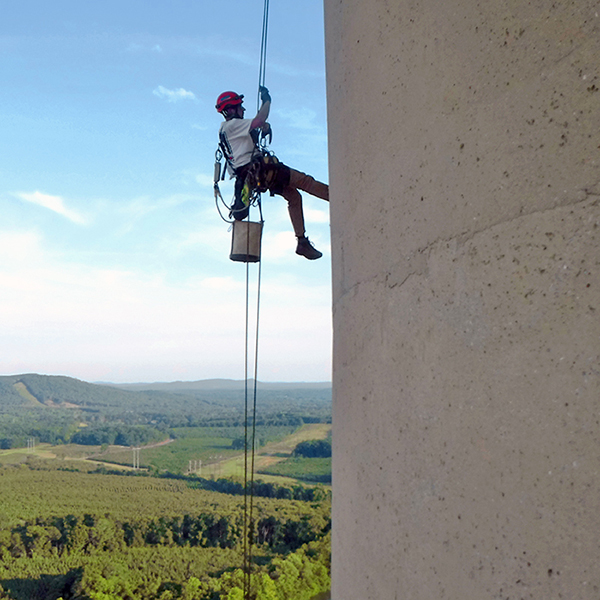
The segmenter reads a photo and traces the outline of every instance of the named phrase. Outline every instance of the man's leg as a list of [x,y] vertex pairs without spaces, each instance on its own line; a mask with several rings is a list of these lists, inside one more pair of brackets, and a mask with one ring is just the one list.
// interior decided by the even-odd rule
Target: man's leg
[[287,200],[288,206],[288,210],[290,218],[296,237],[303,237],[305,234],[305,228],[303,212],[302,199],[301,195],[296,188],[290,185],[283,188],[282,193],[283,197]]
[[298,241],[296,253],[312,260],[322,257],[322,253],[315,249],[305,235],[305,231],[302,201],[301,195],[295,187],[289,185],[283,188],[282,193],[283,197],[288,201],[288,210],[293,228]]
[[229,217],[239,221],[246,219],[249,213],[249,207],[245,205],[242,199],[242,192],[245,182],[245,177],[239,176],[236,179],[234,187],[234,202],[231,209]]
[[324,200],[329,201],[329,189],[327,185],[316,180],[311,176],[290,168],[290,177],[289,186],[293,188],[299,189]]

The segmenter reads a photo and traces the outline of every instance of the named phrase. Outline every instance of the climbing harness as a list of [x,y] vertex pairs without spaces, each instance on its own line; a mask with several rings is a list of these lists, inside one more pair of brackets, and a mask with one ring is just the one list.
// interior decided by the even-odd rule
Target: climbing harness
[[226,168],[222,169],[221,161],[225,158],[227,166],[227,158],[219,146],[215,153],[214,176],[214,186],[213,184],[215,202],[217,210],[222,220],[228,223],[233,223],[235,220],[236,212],[238,217],[243,214],[243,219],[247,216],[250,206],[258,206],[262,222],[262,209],[260,205],[260,194],[253,190],[251,194],[246,191],[244,200],[239,199],[244,203],[237,207],[236,203],[237,189],[231,204],[227,204],[220,191],[219,182],[225,180]]
[[[221,218],[226,222],[230,223],[234,220],[246,219],[250,207],[257,207],[259,211],[261,222],[263,222],[261,200],[261,194],[272,188],[272,186],[277,185],[277,177],[279,166],[283,167],[275,155],[266,148],[257,145],[254,156],[251,162],[240,169],[236,174],[236,188],[231,205],[226,203],[220,191],[219,182],[224,180],[227,169],[228,159],[222,148],[218,147],[215,153],[214,176],[214,194],[217,210]],[[221,161],[225,158],[225,168],[222,168]],[[228,217],[224,216],[224,212],[228,213]],[[239,184],[241,189],[236,189]]]

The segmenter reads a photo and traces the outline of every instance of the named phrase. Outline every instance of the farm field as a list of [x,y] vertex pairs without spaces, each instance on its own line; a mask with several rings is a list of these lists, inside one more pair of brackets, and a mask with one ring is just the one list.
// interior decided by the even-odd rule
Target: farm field
[[222,390],[194,381],[184,386],[166,384],[138,391],[85,383],[62,376],[28,375],[0,377],[0,600],[238,600],[242,594],[245,539],[253,539],[252,596],[258,598],[289,598],[311,600],[329,589],[331,509],[327,478],[315,477],[317,459],[295,456],[298,445],[329,439],[331,432],[330,390],[317,384],[295,389],[287,385],[265,385],[260,413],[257,417],[253,486],[252,519],[244,493],[244,430],[239,385],[227,383]]
[[[93,458],[101,454],[101,450],[100,446],[95,447],[91,446],[82,446],[75,444],[56,446],[49,444],[38,444],[33,449],[21,448],[15,448],[7,450],[0,450],[0,465],[10,465],[23,464],[34,458],[36,459],[61,461],[64,467],[69,467],[72,461],[73,466],[86,470],[105,463]],[[115,468],[126,470],[132,470],[131,465],[120,465],[114,464]],[[128,452],[131,454],[130,450],[123,447],[117,447],[115,451]]]
[[[244,454],[239,450],[234,450],[231,446],[234,439],[243,435],[243,428],[224,428],[223,432],[227,437],[216,436],[219,428],[187,428],[176,432],[181,437],[140,447],[140,468],[154,467],[157,471],[167,471],[173,473],[189,473],[191,464],[193,473],[205,477],[244,477]],[[269,439],[276,439],[257,449],[255,456],[255,472],[261,474],[261,479],[275,483],[281,478],[285,479],[279,483],[290,483],[297,479],[303,481],[301,468],[303,464],[311,474],[315,467],[308,462],[295,461],[296,467],[277,471],[273,466],[289,458],[297,444],[303,441],[325,439],[331,430],[331,424],[306,424],[294,431],[294,427],[277,427],[268,432],[266,427],[258,432]],[[39,444],[32,450],[18,448],[0,451],[0,464],[22,464],[32,457],[61,461],[65,465],[79,466],[85,470],[98,465],[127,470],[132,470],[133,456],[132,449],[121,446],[109,446],[103,450],[100,446],[85,446],[74,444],[55,446],[48,444]],[[294,473],[301,476],[295,479]]]
[[283,461],[259,469],[257,477],[263,479],[266,475],[277,478],[294,479],[307,483],[312,483],[331,484],[331,474],[332,466],[330,457],[324,458],[315,458],[291,457]]
[[[286,474],[271,473],[270,467],[291,457],[296,446],[303,441],[325,439],[331,431],[331,424],[317,423],[319,424],[306,424],[290,435],[279,441],[267,444],[255,453],[255,471],[261,480],[277,482],[281,477],[288,482],[296,480],[291,471]],[[227,476],[243,474],[244,466],[244,455],[239,455],[230,459],[225,459],[207,467],[205,475],[221,474]]]

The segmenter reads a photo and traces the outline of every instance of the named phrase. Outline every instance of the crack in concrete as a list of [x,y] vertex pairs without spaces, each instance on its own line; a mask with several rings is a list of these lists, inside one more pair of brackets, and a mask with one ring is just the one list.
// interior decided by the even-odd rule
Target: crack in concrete
[[558,65],[559,64],[565,60],[575,52],[585,45],[586,44],[580,44],[580,45],[573,48],[568,52],[562,56],[556,59],[553,63],[554,65]]
[[[533,215],[540,214],[585,203],[594,197],[598,198],[594,204],[600,203],[600,190],[595,189],[600,185],[600,180],[590,185],[577,191],[584,194],[583,198],[556,204],[545,208],[522,213],[518,215],[499,220],[481,228],[471,231],[465,231],[447,238],[437,238],[425,246],[416,249],[407,261],[398,262],[393,266],[404,264],[410,265],[419,262],[419,258],[426,263],[426,256],[432,249],[441,244],[456,242],[460,248],[480,234],[498,227]],[[393,277],[395,269],[390,270],[383,275],[377,273],[372,277],[356,283],[344,291],[335,301],[343,300],[347,295],[356,291],[359,286],[372,283],[381,279],[381,283],[390,289],[400,288],[413,276],[423,274],[427,264],[410,270],[402,279],[395,281]]]
[[563,55],[554,60],[552,64],[557,65],[559,64],[568,58],[574,53],[579,51],[584,48],[593,44],[596,38],[595,37],[599,28],[597,25],[593,25],[589,34],[583,34],[583,32],[579,33],[588,39],[584,40],[576,44],[576,45]]
[[397,287],[402,287],[410,277],[414,276],[412,275],[420,274],[420,272],[416,271],[410,273],[401,281],[393,283],[387,283],[389,279],[390,273],[387,274],[385,278],[387,286],[391,289],[393,289]]
[[[441,243],[449,243],[455,241],[461,246],[482,233],[490,230],[502,225],[508,224],[533,215],[546,213],[559,209],[577,205],[587,202],[592,197],[596,196],[600,199],[600,193],[588,188],[577,190],[586,196],[574,200],[555,204],[552,206],[527,212],[523,212],[518,215],[498,220],[484,227],[475,230],[454,235],[449,238],[439,238],[416,251],[420,253],[427,252],[432,248]],[[590,188],[594,188],[599,183],[594,183]]]

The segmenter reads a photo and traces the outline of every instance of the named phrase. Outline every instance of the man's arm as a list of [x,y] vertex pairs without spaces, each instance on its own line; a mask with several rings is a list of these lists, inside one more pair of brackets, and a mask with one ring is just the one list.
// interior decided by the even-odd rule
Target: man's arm
[[260,88],[260,92],[262,104],[256,116],[252,121],[250,130],[261,128],[266,124],[268,116],[270,111],[271,99],[268,89],[262,86]]

